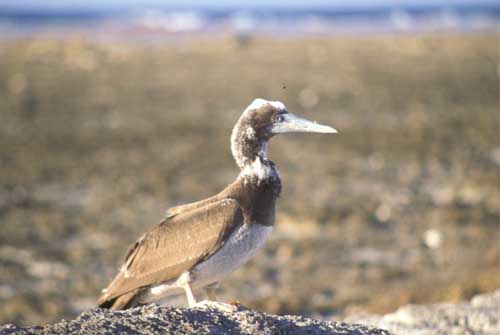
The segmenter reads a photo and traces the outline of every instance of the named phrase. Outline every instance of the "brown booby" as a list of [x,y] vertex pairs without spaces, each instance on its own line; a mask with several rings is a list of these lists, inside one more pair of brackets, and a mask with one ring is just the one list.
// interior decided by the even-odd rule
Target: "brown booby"
[[[281,183],[279,173],[275,165],[267,156],[268,142],[274,135],[293,132],[328,133],[337,133],[334,128],[306,120],[289,113],[282,102],[255,99],[245,110],[233,129],[231,137],[231,152],[241,171],[236,180],[215,196],[193,203],[170,208],[161,223],[141,236],[129,249],[120,271],[103,292],[98,301],[100,307],[118,310],[152,302],[185,290],[189,306],[213,306],[226,309],[230,305],[216,302],[214,291],[220,281],[234,270],[245,263],[264,243],[271,233],[275,219],[275,204],[281,190]],[[198,303],[193,293],[195,288],[205,288],[208,299]]]

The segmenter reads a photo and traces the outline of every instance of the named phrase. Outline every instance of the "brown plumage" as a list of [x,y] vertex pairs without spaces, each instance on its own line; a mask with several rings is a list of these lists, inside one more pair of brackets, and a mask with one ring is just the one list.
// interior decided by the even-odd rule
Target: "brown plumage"
[[[245,222],[261,222],[272,226],[274,219],[275,199],[280,190],[280,183],[262,183],[258,185],[247,183],[242,179],[233,183],[216,196],[194,203],[175,207],[168,210],[166,218],[157,226],[147,232],[138,239],[128,252],[121,270],[100,297],[97,304],[101,307],[115,309],[123,309],[139,304],[133,298],[138,298],[145,288],[151,285],[176,279],[187,269],[193,268],[197,264],[208,258],[221,248],[227,238],[237,227]],[[192,239],[197,243],[185,243]],[[185,236],[187,230],[190,236]],[[191,255],[187,259],[184,255]]]
[[[217,195],[201,201],[168,209],[165,220],[141,236],[129,250],[120,271],[103,292],[98,301],[99,307],[115,309],[126,309],[146,302],[158,300],[180,288],[185,290],[190,305],[196,304],[191,287],[211,287],[233,270],[245,262],[262,244],[268,236],[274,223],[276,200],[281,190],[281,182],[274,163],[267,158],[267,142],[276,133],[295,131],[304,131],[304,125],[300,126],[299,121],[317,132],[333,132],[332,128],[311,123],[295,117],[287,112],[283,104],[256,99],[245,111],[234,128],[231,139],[231,149],[237,163],[242,171],[236,180]],[[288,127],[284,121],[286,117],[290,119]]]
[[[108,287],[99,304],[135,290],[136,291],[142,287],[176,278],[185,270],[191,268],[206,257],[210,256],[213,252],[219,249],[227,234],[232,232],[237,225],[243,222],[242,213],[238,203],[230,198],[211,203],[196,209],[184,211],[169,217],[156,227],[142,236],[129,251],[122,269]],[[182,243],[186,239],[194,239],[197,243]],[[182,236],[186,229],[190,231],[191,236]],[[182,257],[187,254],[192,255],[188,258]]]

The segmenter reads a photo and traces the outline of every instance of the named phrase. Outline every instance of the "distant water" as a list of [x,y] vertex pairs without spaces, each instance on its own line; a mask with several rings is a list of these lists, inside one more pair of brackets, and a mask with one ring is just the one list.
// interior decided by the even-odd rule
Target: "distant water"
[[400,33],[449,31],[468,32],[498,30],[500,26],[500,4],[471,4],[403,6],[385,6],[356,8],[292,9],[277,8],[273,9],[220,9],[198,8],[167,8],[159,7],[141,10],[125,9],[98,9],[52,10],[3,8],[0,3],[0,32],[3,37],[12,37],[42,33],[52,33],[72,31],[95,33],[122,34],[132,32],[135,37],[188,35],[190,34],[233,33],[245,35],[258,34],[287,35],[320,34],[360,34],[385,32]]

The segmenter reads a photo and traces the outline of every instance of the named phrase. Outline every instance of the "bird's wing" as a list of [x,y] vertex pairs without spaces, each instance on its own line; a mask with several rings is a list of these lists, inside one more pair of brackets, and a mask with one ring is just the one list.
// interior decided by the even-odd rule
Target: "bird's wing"
[[166,216],[165,220],[178,214],[205,206],[208,204],[216,202],[218,199],[218,195],[199,201],[187,204],[177,206],[169,208],[166,212]]
[[226,237],[244,222],[242,211],[237,201],[233,199],[223,199],[194,209],[180,212],[167,218],[157,226],[140,237],[131,248],[119,273],[103,293],[99,300],[99,304],[128,292],[134,289],[174,279],[220,249]]

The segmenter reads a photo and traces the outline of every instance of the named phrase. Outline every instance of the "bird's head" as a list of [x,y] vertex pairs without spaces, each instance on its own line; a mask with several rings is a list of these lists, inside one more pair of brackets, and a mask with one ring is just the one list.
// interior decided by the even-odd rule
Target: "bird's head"
[[289,112],[283,103],[276,101],[268,101],[260,98],[254,100],[245,110],[238,121],[233,130],[231,138],[231,149],[238,165],[242,168],[247,164],[253,162],[257,155],[267,158],[267,142],[274,136],[279,134],[300,132],[305,133],[338,133],[334,128],[301,118]]

